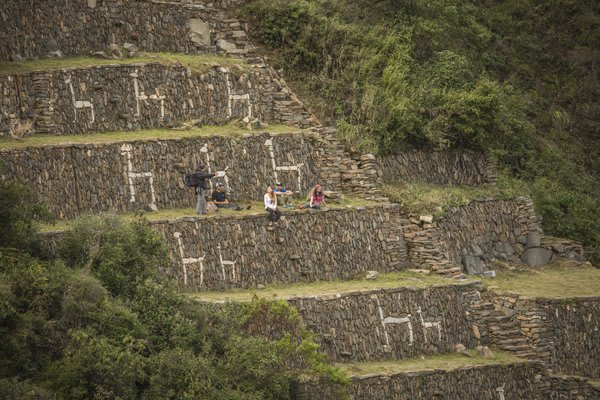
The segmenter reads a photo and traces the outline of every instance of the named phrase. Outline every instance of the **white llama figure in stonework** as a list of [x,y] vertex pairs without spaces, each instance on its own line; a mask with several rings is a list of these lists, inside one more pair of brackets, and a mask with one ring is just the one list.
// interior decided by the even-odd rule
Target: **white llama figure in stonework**
[[221,245],[219,243],[217,247],[218,249],[220,262],[222,270],[223,280],[226,280],[226,266],[230,266],[231,270],[231,277],[232,281],[236,282],[236,268],[235,266],[237,259],[233,261],[225,260],[223,260],[221,249]]
[[496,388],[496,391],[498,395],[499,400],[505,400],[505,388],[504,390],[505,384],[504,384],[500,387]]
[[133,146],[130,144],[125,144],[120,146],[121,155],[125,156],[127,160],[127,176],[130,193],[130,203],[136,203],[136,192],[134,182],[137,179],[147,179],[149,184],[151,200],[148,206],[153,211],[157,211],[156,201],[153,181],[154,179],[152,171],[142,172],[135,172],[133,166],[132,157]]
[[414,341],[413,333],[413,329],[411,320],[412,316],[408,314],[404,317],[394,317],[392,316],[384,317],[383,311],[380,302],[379,298],[375,295],[373,298],[375,299],[377,304],[379,316],[380,321],[382,325],[385,342],[383,348],[385,352],[391,352],[391,345],[389,335],[387,329],[387,325],[390,324],[407,325],[408,330],[409,334],[409,346],[412,346]]
[[430,328],[437,328],[438,332],[438,341],[441,341],[441,331],[442,327],[440,322],[425,322],[422,316],[422,311],[420,307],[417,310],[417,314],[419,314],[422,328],[423,326],[423,331],[425,342],[427,342],[427,329]]
[[187,265],[199,263],[200,267],[200,286],[204,285],[203,284],[204,278],[204,266],[203,262],[206,256],[195,258],[189,257],[185,257],[185,252],[183,243],[182,239],[182,235],[180,232],[176,232],[172,235],[176,238],[180,257],[182,261],[183,276],[184,280],[184,285],[188,286],[187,285],[188,276]]
[[[301,167],[303,167],[305,163],[300,163],[293,165],[277,166],[275,159],[275,155],[274,148],[273,139],[268,139],[265,141],[265,145],[268,149],[271,161],[271,165],[273,172],[274,182],[278,182],[280,180],[278,175],[278,171],[297,171],[297,189],[295,190],[302,191],[302,171]],[[292,156],[292,163],[295,163]]]
[[[204,143],[204,144],[200,149],[200,153],[204,155],[205,158],[204,162],[206,166],[208,174],[213,172],[211,166],[210,156],[208,147],[208,143]],[[221,171],[216,171],[217,174],[220,173],[224,175],[217,175],[218,177],[222,177],[225,183],[225,187],[227,191],[231,192],[232,189],[229,183],[229,179],[227,173],[228,166]],[[211,194],[213,190],[213,181],[209,179],[208,181],[210,190]]]

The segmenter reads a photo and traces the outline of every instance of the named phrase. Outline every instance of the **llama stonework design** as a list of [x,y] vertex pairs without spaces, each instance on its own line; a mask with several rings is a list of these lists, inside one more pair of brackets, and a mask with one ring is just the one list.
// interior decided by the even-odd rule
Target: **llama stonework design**
[[387,324],[406,324],[408,329],[409,335],[409,346],[413,346],[412,345],[414,341],[413,330],[411,319],[411,314],[408,314],[404,317],[391,317],[393,316],[384,317],[383,311],[378,297],[375,294],[373,297],[377,304],[378,312],[380,321],[382,326],[385,343],[383,346],[385,352],[391,352],[391,347],[389,335],[387,329]]
[[417,312],[419,316],[422,328],[423,328],[423,333],[425,342],[427,342],[427,330],[432,328],[436,328],[438,333],[438,341],[441,341],[441,333],[442,329],[440,321],[426,322],[423,319],[421,307],[418,307]]
[[136,111],[135,116],[140,118],[141,114],[141,108],[140,101],[155,101],[160,102],[160,121],[163,121],[165,116],[165,108],[164,101],[166,98],[166,96],[160,94],[158,88],[155,89],[155,94],[147,95],[144,91],[140,91],[138,80],[139,75],[137,69],[129,75],[133,78],[134,92],[134,96],[136,100]]
[[200,275],[199,286],[203,286],[204,282],[204,263],[205,256],[197,257],[198,258],[190,257],[185,257],[185,249],[183,244],[182,235],[180,232],[175,232],[173,235],[177,242],[178,252],[180,256],[182,264],[182,268],[184,284],[186,287],[188,283],[188,265],[194,265],[199,264],[200,270]]
[[228,101],[227,110],[227,118],[230,119],[233,114],[233,107],[236,102],[246,102],[246,111],[242,118],[249,122],[253,117],[252,107],[253,107],[249,94],[232,94],[232,91],[230,79],[229,70],[226,68],[221,67],[219,71],[225,73],[225,79],[227,91],[227,97]]
[[75,92],[71,78],[72,77],[68,77],[65,81],[69,86],[69,90],[71,94],[74,111],[74,121],[77,121],[78,110],[82,110],[89,109],[91,112],[90,120],[90,124],[94,124],[95,120],[95,115],[93,103],[90,101],[76,100]]
[[134,180],[139,179],[147,179],[149,184],[151,200],[148,206],[152,211],[157,211],[154,187],[153,180],[153,173],[149,171],[147,172],[135,172],[133,168],[132,158],[133,158],[132,154],[133,148],[131,144],[125,144],[120,147],[121,151],[121,155],[125,155],[127,162],[127,177],[130,194],[130,198],[129,203],[136,203],[136,192],[134,182]]
[[268,149],[271,161],[271,164],[274,176],[274,182],[279,182],[278,171],[297,171],[297,186],[296,190],[301,191],[302,189],[302,172],[301,167],[304,166],[304,163],[286,166],[278,166],[275,160],[275,156],[274,149],[273,139],[268,139],[265,141],[265,145]]
[[233,261],[223,260],[221,249],[221,245],[219,243],[217,247],[219,254],[219,258],[221,266],[223,279],[225,282],[227,279],[227,274],[226,269],[229,269],[229,275],[232,282],[237,282],[239,278],[239,273],[240,272],[236,273],[236,265],[237,259]]

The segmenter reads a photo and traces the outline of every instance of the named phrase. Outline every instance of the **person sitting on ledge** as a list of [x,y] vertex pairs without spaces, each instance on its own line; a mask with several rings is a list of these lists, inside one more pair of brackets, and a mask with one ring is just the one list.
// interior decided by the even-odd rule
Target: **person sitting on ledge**
[[265,210],[269,212],[269,230],[273,230],[272,226],[274,223],[277,224],[281,216],[281,212],[277,208],[277,196],[274,192],[272,187],[269,186],[265,195],[264,196],[264,200]]
[[293,203],[290,202],[289,196],[293,195],[293,192],[288,190],[279,182],[277,182],[275,187],[273,191],[277,197],[278,201],[279,204],[283,204],[283,207],[288,208],[289,208],[293,207]]
[[313,188],[309,193],[307,197],[308,197],[309,203],[302,206],[299,208],[306,208],[319,209],[323,206],[326,206],[325,195],[322,189],[320,184],[316,184]]
[[[229,209],[233,209],[237,211],[241,211],[242,209],[240,206],[230,203],[225,192],[223,183],[216,183],[216,190],[212,194],[212,201],[214,205],[218,208]],[[250,205],[245,208],[250,210],[251,206]]]

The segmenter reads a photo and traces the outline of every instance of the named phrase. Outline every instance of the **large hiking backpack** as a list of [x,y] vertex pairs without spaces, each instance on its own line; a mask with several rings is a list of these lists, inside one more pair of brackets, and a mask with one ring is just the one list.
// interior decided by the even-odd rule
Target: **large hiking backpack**
[[184,173],[183,176],[183,181],[185,186],[188,187],[196,187],[200,184],[200,180],[198,174],[196,173]]

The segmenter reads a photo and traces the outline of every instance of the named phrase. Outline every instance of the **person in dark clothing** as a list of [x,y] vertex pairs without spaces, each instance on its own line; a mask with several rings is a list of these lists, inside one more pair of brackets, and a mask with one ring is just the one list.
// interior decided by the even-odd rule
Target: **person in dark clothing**
[[196,187],[197,199],[196,214],[203,215],[207,213],[206,202],[206,191],[209,186],[208,180],[216,176],[216,174],[199,170],[194,173],[196,176],[198,183]]
[[[241,211],[242,209],[240,206],[230,203],[225,192],[223,183],[217,183],[216,189],[212,194],[212,201],[218,208],[222,208],[233,209],[237,211]],[[245,208],[250,209],[251,205]]]

